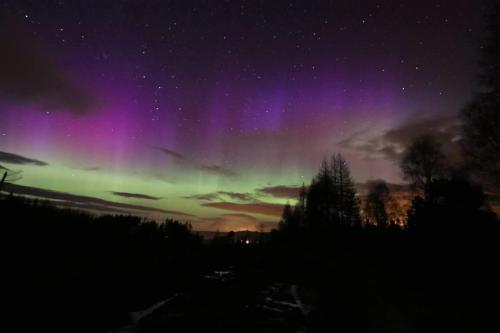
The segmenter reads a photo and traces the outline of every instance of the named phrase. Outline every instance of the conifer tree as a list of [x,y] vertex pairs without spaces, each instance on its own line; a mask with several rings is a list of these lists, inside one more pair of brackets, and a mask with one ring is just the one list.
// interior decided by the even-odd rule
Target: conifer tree
[[336,200],[333,207],[336,213],[336,221],[341,225],[347,225],[352,226],[360,224],[359,203],[353,181],[351,177],[349,168],[345,160],[340,153],[332,157],[331,166],[333,177],[333,186],[335,190],[335,194]]

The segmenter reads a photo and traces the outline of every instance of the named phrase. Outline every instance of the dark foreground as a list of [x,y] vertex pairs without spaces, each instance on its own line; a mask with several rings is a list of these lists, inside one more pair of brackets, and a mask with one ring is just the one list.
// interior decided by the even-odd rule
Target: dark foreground
[[203,242],[186,227],[171,221],[161,227],[130,217],[95,217],[85,214],[62,210],[13,198],[0,200],[2,211],[2,243],[5,247],[4,285],[6,313],[10,332],[231,332],[499,332],[498,319],[498,229],[441,236],[414,235],[398,229],[331,230],[328,234],[287,238],[277,234],[267,234],[247,245],[225,236],[212,242]]

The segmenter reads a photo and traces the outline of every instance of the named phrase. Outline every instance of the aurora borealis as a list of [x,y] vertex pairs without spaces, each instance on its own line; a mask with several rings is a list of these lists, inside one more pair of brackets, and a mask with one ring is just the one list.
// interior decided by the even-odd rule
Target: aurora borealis
[[36,188],[36,195],[69,206],[132,213],[162,219],[167,216],[192,222],[195,230],[257,229],[263,221],[268,229],[277,221],[283,203],[294,198],[300,184],[309,182],[323,158],[339,151],[346,157],[357,182],[381,178],[393,183],[402,182],[395,161],[411,138],[422,133],[437,134],[450,155],[456,154],[457,114],[473,92],[477,69],[477,52],[481,47],[482,21],[485,9],[480,1],[427,1],[411,3],[404,1],[26,1],[3,1],[0,29],[0,167],[22,172],[15,184],[18,192]]

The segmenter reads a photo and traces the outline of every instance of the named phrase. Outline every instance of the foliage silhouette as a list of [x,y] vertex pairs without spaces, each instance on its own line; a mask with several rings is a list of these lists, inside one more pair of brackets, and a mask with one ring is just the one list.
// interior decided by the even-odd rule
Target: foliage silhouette
[[428,188],[427,197],[423,198],[418,196],[414,199],[411,207],[408,213],[408,227],[412,230],[437,234],[455,234],[460,233],[465,234],[488,226],[492,226],[495,222],[495,215],[490,209],[487,204],[486,197],[481,188],[477,185],[473,185],[465,179],[455,178],[441,179],[432,182]]
[[376,225],[383,228],[387,227],[391,223],[388,209],[388,205],[392,200],[389,188],[385,182],[381,180],[373,181],[368,184],[368,193],[366,198],[365,207],[364,211],[365,211],[367,223],[371,224]]
[[342,228],[355,226],[359,226],[361,222],[359,208],[359,203],[349,169],[346,162],[340,154],[333,155],[329,164],[325,159],[322,163],[320,169],[308,187],[308,189],[303,185],[296,205],[292,208],[289,204],[285,205],[279,227],[282,234],[292,238],[302,232],[317,234],[337,228]]
[[489,34],[482,51],[480,64],[482,69],[480,79],[480,86],[474,97],[462,111],[462,146],[469,165],[480,177],[484,179],[487,185],[500,186],[500,22],[500,5],[497,3],[492,5],[488,28]]
[[11,183],[17,181],[22,178],[21,177],[21,171],[13,171],[0,165],[0,190],[2,189],[4,184],[9,182]]
[[435,180],[444,176],[446,171],[445,158],[440,145],[432,136],[422,136],[415,139],[405,151],[400,162],[400,167],[402,172],[403,178],[411,182],[413,188],[423,192],[425,197],[429,185]]
[[115,327],[126,318],[127,313],[152,302],[191,282],[197,271],[204,271],[204,265],[200,258],[201,238],[191,231],[190,225],[171,220],[161,224],[131,216],[96,216],[73,210],[58,209],[45,202],[10,195],[0,198],[0,206],[2,226],[2,243],[8,251],[4,267],[8,273],[8,282],[14,295],[9,307],[15,309],[20,318],[13,317],[20,332],[50,327],[52,331],[94,332]]

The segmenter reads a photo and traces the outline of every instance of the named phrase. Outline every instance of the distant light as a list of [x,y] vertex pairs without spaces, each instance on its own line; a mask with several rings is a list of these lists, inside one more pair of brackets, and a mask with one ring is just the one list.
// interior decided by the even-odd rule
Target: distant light
[[248,240],[246,240],[245,243],[248,244],[251,242]]

